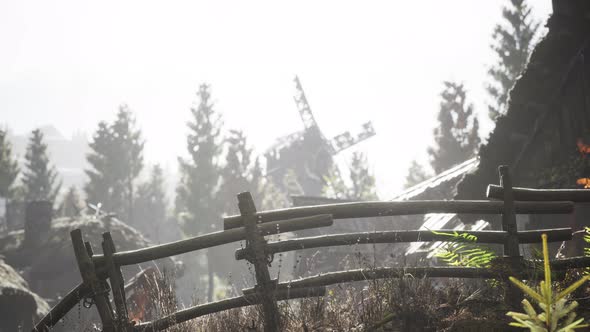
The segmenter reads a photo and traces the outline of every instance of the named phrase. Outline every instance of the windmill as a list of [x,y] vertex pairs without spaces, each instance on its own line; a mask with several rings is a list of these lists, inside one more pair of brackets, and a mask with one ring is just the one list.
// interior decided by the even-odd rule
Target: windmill
[[324,176],[328,174],[333,165],[333,157],[340,152],[375,135],[371,121],[363,124],[359,135],[353,136],[348,131],[329,139],[324,136],[315,119],[303,90],[300,80],[296,76],[294,80],[296,88],[295,102],[305,129],[278,139],[276,143],[265,153],[267,164],[267,175],[271,177],[275,183],[280,185],[292,195],[309,195],[320,196],[325,183]]

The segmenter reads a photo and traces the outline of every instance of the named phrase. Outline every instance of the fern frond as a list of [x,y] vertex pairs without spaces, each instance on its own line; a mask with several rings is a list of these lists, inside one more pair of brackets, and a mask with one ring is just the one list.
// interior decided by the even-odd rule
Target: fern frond
[[436,251],[434,256],[440,259],[447,264],[452,266],[473,267],[481,268],[482,267],[490,267],[492,262],[497,256],[492,250],[487,247],[477,244],[477,236],[467,233],[460,233],[456,231],[450,232],[440,232],[432,230],[433,234],[448,236],[449,240],[444,242],[442,247],[434,249]]

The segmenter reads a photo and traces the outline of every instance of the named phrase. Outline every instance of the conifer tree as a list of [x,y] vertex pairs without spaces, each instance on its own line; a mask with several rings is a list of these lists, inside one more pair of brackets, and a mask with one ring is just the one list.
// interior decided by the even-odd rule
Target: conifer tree
[[181,178],[177,190],[177,195],[175,205],[176,212],[181,215],[182,219],[184,232],[188,235],[196,235],[200,233],[213,231],[217,225],[211,224],[220,217],[219,208],[215,206],[215,199],[217,195],[220,178],[220,167],[217,161],[221,158],[222,149],[220,133],[221,129],[221,117],[214,110],[210,100],[209,86],[202,84],[197,94],[200,100],[199,105],[191,109],[192,121],[188,123],[189,131],[187,142],[188,159],[179,157],[180,173]]
[[251,161],[252,155],[252,149],[248,147],[247,140],[242,131],[234,130],[230,130],[230,135],[225,140],[227,151],[225,158],[225,164],[221,170],[221,184],[218,196],[218,200],[224,204],[223,208],[223,212],[229,215],[239,213],[236,203],[236,197],[238,193],[248,191],[252,193],[254,199],[259,200],[259,183],[261,176],[261,170],[255,168]]
[[496,25],[493,35],[494,43],[491,47],[497,58],[496,62],[489,70],[489,74],[492,81],[487,85],[487,90],[492,98],[492,102],[488,105],[489,117],[494,121],[505,112],[507,106],[508,94],[514,83],[525,67],[532,49],[532,43],[540,25],[539,22],[532,17],[531,9],[525,0],[509,0],[509,4],[504,7],[502,12],[503,22]]
[[113,165],[115,156],[113,148],[114,142],[114,136],[111,128],[107,122],[101,121],[89,145],[91,151],[87,156],[87,160],[91,167],[90,169],[84,170],[89,179],[84,188],[87,202],[96,205],[101,203],[101,208],[105,211],[119,213],[122,211],[123,196],[122,189],[115,174]]
[[116,119],[112,126],[112,130],[114,141],[113,150],[113,168],[116,179],[121,182],[119,185],[121,189],[124,202],[122,214],[129,222],[133,222],[134,218],[133,208],[135,196],[136,179],[140,174],[143,167],[143,154],[144,142],[142,138],[141,131],[137,128],[135,119],[131,111],[126,105],[121,105]]
[[370,172],[366,157],[362,152],[354,152],[348,167],[349,171],[350,187],[344,180],[337,167],[333,167],[329,176],[325,177],[326,185],[323,189],[323,195],[332,198],[351,200],[374,200],[378,199],[376,192],[376,188],[374,175]]
[[139,230],[149,238],[157,243],[161,242],[159,236],[162,228],[165,224],[167,216],[167,208],[168,204],[165,192],[165,183],[162,168],[158,165],[154,165],[151,170],[150,177],[148,181],[138,186],[134,209],[135,217],[133,226]]
[[375,177],[371,174],[366,157],[362,152],[354,152],[351,161],[349,169],[352,186],[351,185],[349,196],[357,200],[377,200]]
[[38,129],[33,130],[26,150],[25,161],[25,168],[22,179],[25,196],[25,201],[42,200],[46,200],[54,202],[61,186],[61,182],[59,176],[55,167],[50,164],[49,156],[47,150],[47,145],[43,140],[43,133]]
[[71,218],[80,216],[84,207],[81,201],[81,199],[75,186],[71,186],[68,190],[67,194],[65,196],[62,200],[58,209],[58,214],[62,217],[69,217]]
[[7,199],[12,198],[13,190],[13,185],[19,173],[18,162],[13,159],[12,150],[12,146],[8,139],[6,130],[0,130],[0,198]]
[[[220,227],[221,213],[220,203],[216,200],[220,179],[220,167],[217,161],[221,158],[222,149],[220,133],[222,124],[220,115],[214,109],[210,99],[209,87],[205,83],[199,87],[198,93],[199,103],[197,107],[191,109],[192,119],[188,124],[189,132],[187,139],[187,145],[188,159],[179,158],[180,172],[181,177],[176,191],[177,195],[175,203],[175,209],[181,223],[184,233],[188,235],[194,235],[215,231]],[[214,282],[214,264],[209,250],[207,256],[209,276],[208,299],[213,300]]]
[[405,188],[409,188],[422,182],[426,180],[431,177],[430,174],[428,174],[423,165],[422,165],[415,160],[412,160],[411,164],[408,170],[408,173],[406,177],[406,182],[404,186]]
[[439,126],[434,131],[435,146],[428,149],[431,161],[431,165],[435,172],[437,174],[474,156],[477,152],[480,142],[478,134],[479,125],[477,119],[473,113],[473,105],[466,103],[466,92],[462,84],[448,81],[444,83],[445,88],[441,94],[442,99],[438,116]]
[[96,204],[100,203],[103,210],[116,213],[120,217],[125,218],[128,222],[133,223],[133,209],[135,193],[136,181],[143,167],[143,152],[144,142],[141,135],[141,131],[137,129],[135,119],[132,113],[126,105],[122,105],[119,109],[116,120],[111,124],[100,122],[90,145],[91,152],[86,156],[91,168],[85,171],[90,181],[84,186],[88,203]]

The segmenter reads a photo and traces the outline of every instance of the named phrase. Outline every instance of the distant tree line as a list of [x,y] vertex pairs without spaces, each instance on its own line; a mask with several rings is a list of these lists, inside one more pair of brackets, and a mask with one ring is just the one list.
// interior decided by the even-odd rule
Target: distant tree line
[[[466,101],[466,91],[462,83],[457,82],[445,81],[442,93],[438,116],[438,125],[433,131],[435,144],[427,150],[430,161],[430,167],[435,174],[430,173],[428,169],[415,160],[412,161],[407,174],[405,186],[410,187],[426,180],[476,155],[478,151],[480,140],[478,134],[479,124],[472,105]],[[525,0],[507,0],[507,4],[503,7],[502,12],[503,21],[496,25],[492,36],[493,42],[491,48],[495,55],[496,59],[495,63],[489,68],[488,73],[490,81],[486,84],[486,90],[491,98],[488,104],[488,116],[494,122],[501,116],[505,114],[509,98],[509,92],[526,66],[533,46],[533,42],[540,25],[532,16],[530,7]]]
[[[191,119],[187,124],[186,157],[178,157],[180,178],[171,210],[171,201],[166,195],[166,178],[161,165],[151,165],[146,169],[143,153],[145,142],[132,111],[127,105],[121,105],[113,121],[100,121],[89,144],[90,152],[87,157],[89,167],[85,170],[88,180],[81,193],[73,186],[60,195],[62,184],[55,166],[51,163],[42,131],[35,129],[31,133],[21,169],[13,154],[6,130],[0,130],[0,197],[10,202],[25,202],[33,200],[47,200],[56,202],[56,213],[61,216],[74,217],[81,215],[89,203],[95,210],[113,213],[157,242],[162,231],[171,222],[177,223],[186,237],[221,230],[222,216],[237,213],[236,194],[243,191],[251,191],[260,209],[276,208],[285,205],[287,195],[265,177],[260,158],[256,156],[243,131],[225,128],[221,114],[217,112],[211,99],[210,87],[204,83],[198,88],[196,106],[190,109]],[[503,21],[494,29],[492,49],[496,55],[497,62],[489,69],[490,83],[486,86],[491,99],[488,106],[490,119],[495,120],[505,112],[510,90],[526,64],[539,23],[531,18],[531,9],[524,0],[510,0],[503,10]],[[434,130],[434,145],[427,150],[433,174],[438,174],[463,161],[476,155],[480,142],[478,121],[463,84],[459,82],[444,81],[438,115],[438,125]],[[325,180],[324,195],[334,198],[353,200],[377,200],[375,180],[365,155],[355,151],[350,159],[346,179],[336,167],[323,176]],[[417,184],[431,176],[430,172],[417,161],[413,161],[406,177],[406,186]],[[214,276],[221,269],[212,251],[207,253],[209,301],[213,298]],[[148,175],[145,180],[141,180],[144,170]],[[285,179],[290,183],[297,180]]]
[[[185,237],[222,230],[222,216],[238,213],[236,196],[239,192],[251,191],[260,209],[284,207],[287,201],[287,193],[283,192],[265,176],[260,160],[248,143],[246,135],[240,130],[224,128],[222,117],[215,109],[211,99],[210,87],[204,84],[199,87],[196,106],[190,109],[191,119],[187,124],[186,157],[178,157],[180,178],[176,188],[176,196],[171,210],[165,189],[166,181],[162,167],[158,164],[150,166],[145,182],[140,179],[145,167],[143,153],[145,141],[131,109],[126,105],[121,105],[113,121],[100,121],[89,143],[90,152],[86,155],[89,168],[85,170],[88,180],[83,187],[82,195],[76,187],[70,187],[60,195],[61,183],[56,167],[52,165],[41,130],[36,129],[31,133],[22,170],[15,159],[5,130],[0,130],[0,197],[9,201],[24,202],[38,200],[61,201],[55,204],[57,216],[76,217],[82,215],[87,206],[91,208],[90,213],[112,213],[139,230],[154,242],[160,242],[160,235],[165,228],[178,224]],[[324,174],[326,181],[326,194],[334,197],[350,199],[376,199],[375,179],[368,169],[366,157],[358,152],[352,155],[348,182],[343,180],[336,168],[331,174]],[[209,301],[213,299],[215,274],[220,274],[226,264],[215,263],[220,251],[227,256],[233,247],[222,248],[207,252]]]

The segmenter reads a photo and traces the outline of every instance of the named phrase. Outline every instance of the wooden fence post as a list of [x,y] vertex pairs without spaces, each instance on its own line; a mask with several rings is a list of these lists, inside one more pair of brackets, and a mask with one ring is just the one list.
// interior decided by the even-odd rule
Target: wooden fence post
[[[520,253],[515,208],[514,199],[514,195],[512,187],[512,182],[508,166],[502,165],[498,167],[500,179],[500,185],[502,186],[504,194],[504,207],[502,215],[502,229],[508,233],[506,241],[504,244],[504,259],[508,262],[509,272],[517,275],[521,275],[522,257]],[[518,309],[521,299],[519,291],[512,283],[508,282],[506,298],[508,304],[511,309]]]
[[254,264],[256,281],[255,291],[260,294],[263,308],[264,322],[264,331],[269,332],[275,332],[280,330],[280,317],[276,300],[276,281],[271,280],[268,265],[267,255],[265,249],[266,241],[259,231],[257,223],[256,208],[250,192],[243,192],[238,195],[238,205],[247,233],[247,247],[250,251],[252,262]]
[[116,315],[116,324],[115,328],[117,332],[128,332],[132,331],[132,325],[128,318],[124,285],[124,280],[119,266],[115,264],[113,257],[116,251],[116,249],[110,232],[105,232],[103,235],[103,239],[102,246],[108,275],[113,295]]
[[90,244],[85,244],[83,240],[82,234],[80,229],[75,229],[70,233],[75,255],[83,282],[91,291],[91,298],[96,306],[102,323],[104,332],[114,332],[113,314],[108,297],[108,288],[105,286],[106,280],[100,280],[96,273],[96,271],[90,255],[92,250]]

